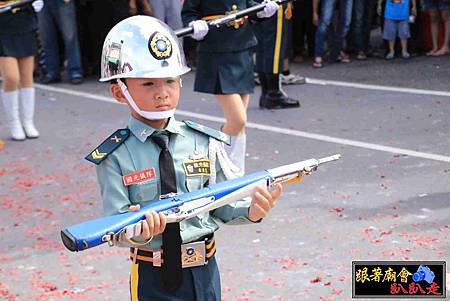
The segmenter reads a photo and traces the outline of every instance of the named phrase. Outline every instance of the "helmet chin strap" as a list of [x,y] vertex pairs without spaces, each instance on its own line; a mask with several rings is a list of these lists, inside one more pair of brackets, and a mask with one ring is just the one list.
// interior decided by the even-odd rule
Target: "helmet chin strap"
[[139,108],[136,104],[129,92],[127,87],[120,79],[116,79],[122,92],[134,111],[142,117],[149,120],[157,120],[169,118],[173,117],[176,109],[172,109],[164,111],[144,111]]

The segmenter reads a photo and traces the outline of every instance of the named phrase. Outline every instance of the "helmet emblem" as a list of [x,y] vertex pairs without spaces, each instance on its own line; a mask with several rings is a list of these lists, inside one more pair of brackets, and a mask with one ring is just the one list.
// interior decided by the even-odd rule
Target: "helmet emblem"
[[153,57],[158,60],[165,60],[171,57],[172,53],[172,45],[169,39],[164,35],[159,32],[155,32],[150,36],[149,41],[149,50]]

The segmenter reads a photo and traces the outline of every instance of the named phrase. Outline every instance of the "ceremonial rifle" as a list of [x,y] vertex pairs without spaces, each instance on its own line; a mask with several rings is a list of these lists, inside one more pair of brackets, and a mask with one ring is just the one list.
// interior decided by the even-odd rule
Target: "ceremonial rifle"
[[205,188],[196,191],[175,195],[168,195],[143,207],[139,211],[135,211],[103,217],[72,226],[61,231],[61,237],[64,244],[69,251],[82,251],[108,242],[112,245],[114,237],[124,228],[146,219],[145,214],[151,210],[165,215],[167,223],[179,222],[193,217],[201,213],[210,211],[252,195],[256,187],[260,185],[270,188],[279,183],[291,183],[300,181],[304,175],[316,170],[319,165],[340,159],[340,154],[318,159],[311,159],[299,162],[249,174],[238,178],[210,185]]
[[[209,27],[219,27],[223,25],[230,24],[238,19],[254,14],[265,9],[266,3],[262,3],[239,11],[231,13],[226,14],[225,16],[217,19],[208,21],[207,23]],[[178,37],[182,37],[193,33],[194,30],[193,27],[186,27],[175,31],[175,33]],[[274,0],[279,5],[281,5],[288,2],[292,2],[294,0]]]
[[[36,0],[24,0],[22,1],[13,2],[5,1],[0,1],[0,14],[3,13],[8,12],[20,7],[30,4]],[[5,5],[1,5],[5,3],[9,3]]]

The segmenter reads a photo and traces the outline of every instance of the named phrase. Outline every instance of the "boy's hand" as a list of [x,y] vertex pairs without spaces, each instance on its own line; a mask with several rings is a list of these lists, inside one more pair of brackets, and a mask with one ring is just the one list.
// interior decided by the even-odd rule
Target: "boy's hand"
[[417,16],[417,10],[415,6],[414,5],[411,9],[411,14],[415,16]]
[[248,217],[251,222],[256,222],[265,217],[268,213],[275,205],[277,200],[282,193],[283,189],[281,184],[276,184],[274,192],[269,192],[266,188],[262,186],[258,186],[255,190],[252,196],[252,201],[249,210],[249,215]]
[[[141,221],[142,227],[139,236],[137,232],[135,236],[142,240],[147,240],[156,235],[163,233],[165,229],[166,225],[166,219],[164,213],[159,213],[159,214],[154,211],[150,211],[145,214],[146,220]],[[136,211],[140,210],[140,205],[131,205],[128,210],[131,211]]]

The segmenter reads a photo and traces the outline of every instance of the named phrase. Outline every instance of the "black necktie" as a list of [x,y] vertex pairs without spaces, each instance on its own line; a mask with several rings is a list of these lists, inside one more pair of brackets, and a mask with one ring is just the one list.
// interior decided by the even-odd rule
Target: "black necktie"
[[[169,291],[176,291],[181,284],[182,278],[181,255],[181,242],[180,227],[179,223],[168,223],[162,235],[163,262],[162,267],[162,278],[164,287]],[[165,132],[152,134],[151,138],[161,149],[159,157],[159,164],[161,188],[161,195],[177,192],[176,176],[173,159],[168,148],[169,142],[169,133]]]

